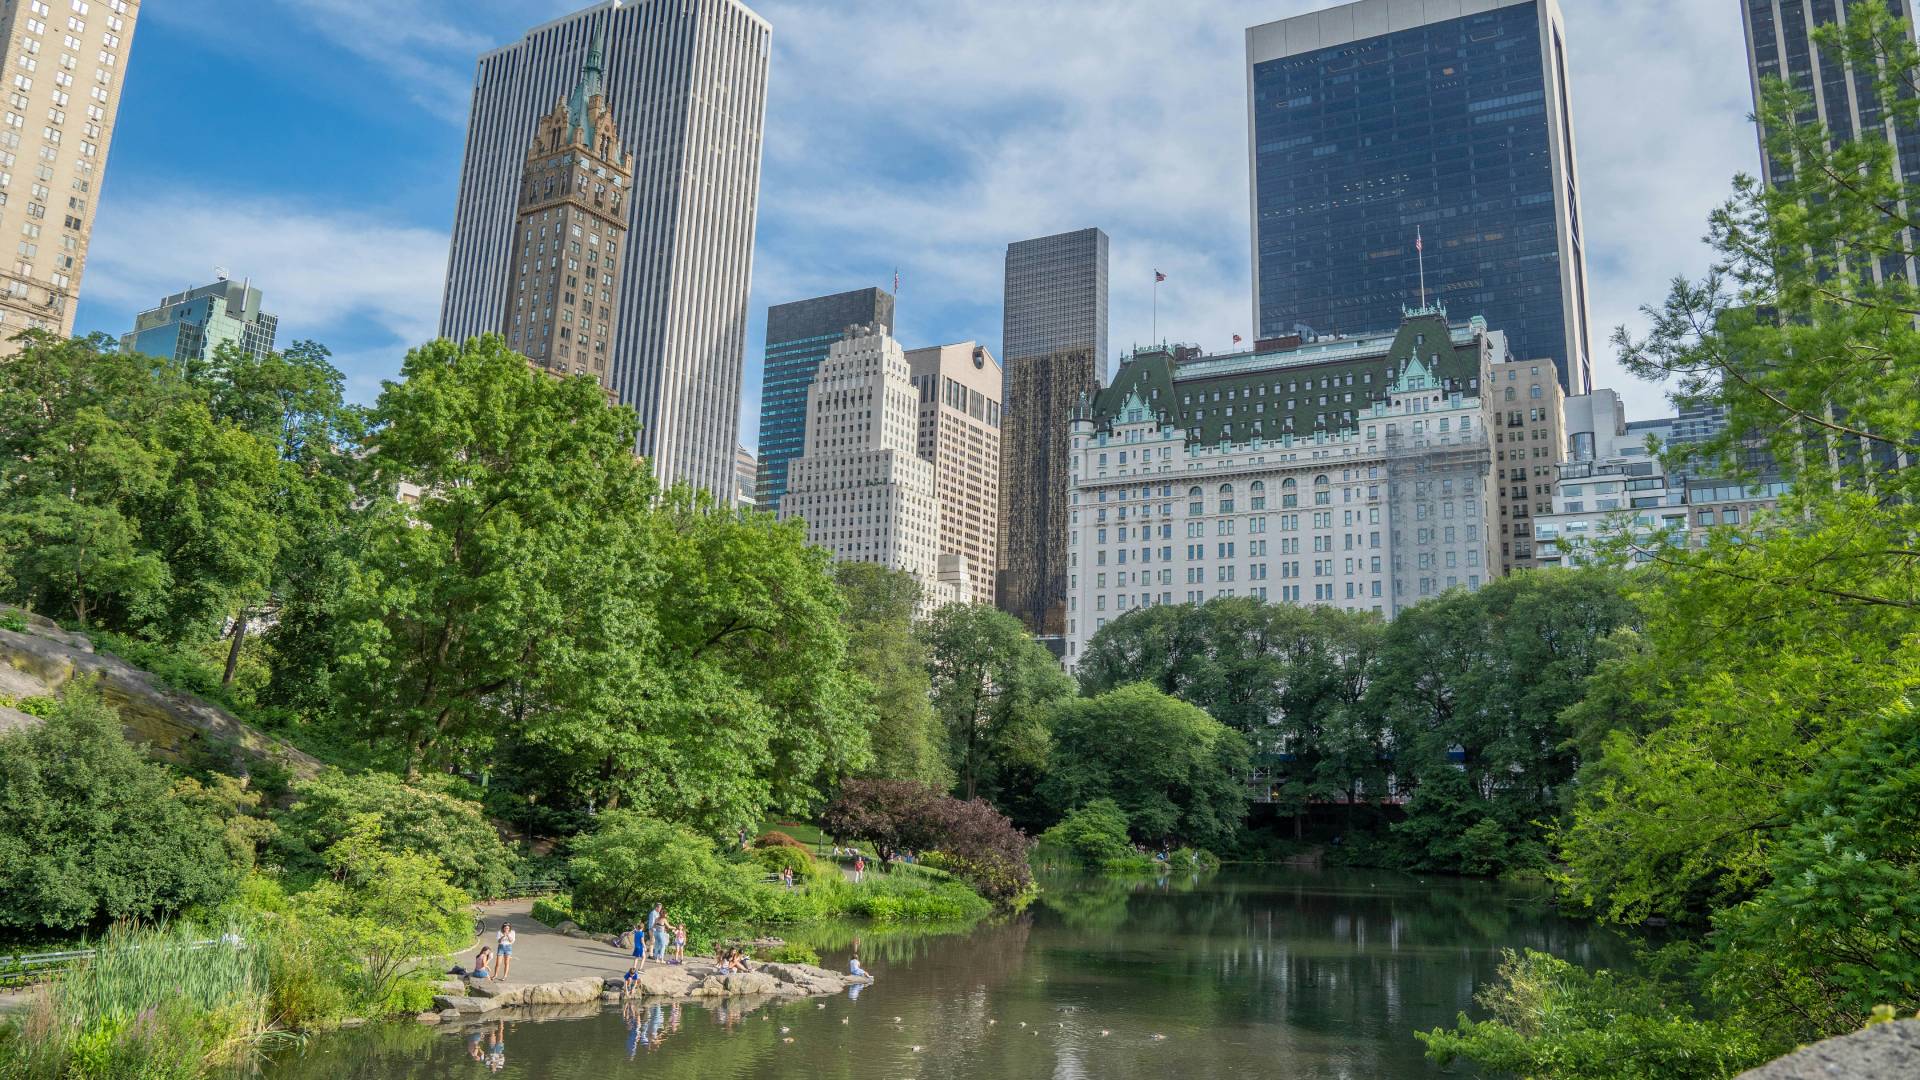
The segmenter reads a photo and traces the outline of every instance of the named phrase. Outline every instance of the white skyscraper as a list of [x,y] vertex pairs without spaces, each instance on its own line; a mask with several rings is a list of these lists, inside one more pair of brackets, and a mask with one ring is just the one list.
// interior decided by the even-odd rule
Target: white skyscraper
[[612,386],[619,399],[640,412],[640,448],[664,481],[685,480],[727,501],[733,488],[751,258],[754,240],[771,27],[738,0],[609,0],[533,29],[518,41],[481,56],[476,73],[440,327],[441,335],[457,339],[502,331],[510,283],[520,257],[513,242],[520,181],[537,121],[567,94],[582,69],[595,31],[605,31],[604,93],[634,162],[631,226],[622,261],[611,365]]

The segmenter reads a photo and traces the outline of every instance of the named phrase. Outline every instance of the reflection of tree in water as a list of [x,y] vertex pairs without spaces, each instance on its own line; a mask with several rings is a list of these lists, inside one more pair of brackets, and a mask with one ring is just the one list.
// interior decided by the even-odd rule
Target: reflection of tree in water
[[[1433,1075],[1410,1032],[1450,1021],[1493,972],[1501,948],[1535,947],[1590,964],[1626,962],[1627,943],[1558,916],[1528,891],[1492,884],[1354,871],[1228,871],[1198,884],[1088,881],[1050,889],[1026,915],[981,924],[963,936],[862,930],[862,958],[880,977],[859,999],[764,1003],[723,1027],[716,1009],[687,1006],[685,1029],[645,1059],[648,1073],[671,1077],[861,1078],[915,1076],[953,1080],[1037,1076],[1167,1080],[1170,1071],[1186,1076],[1273,1074],[1300,1077]],[[517,1075],[571,1077],[615,1072],[625,1063],[626,1028],[613,1008],[597,1020],[508,1026],[511,1068]],[[396,1044],[388,1057],[362,1032],[327,1039],[328,1052],[268,1073],[269,1080],[343,1080],[390,1076],[481,1077],[454,1036],[438,1036],[422,1050]],[[816,942],[830,966],[844,966],[849,934]]]

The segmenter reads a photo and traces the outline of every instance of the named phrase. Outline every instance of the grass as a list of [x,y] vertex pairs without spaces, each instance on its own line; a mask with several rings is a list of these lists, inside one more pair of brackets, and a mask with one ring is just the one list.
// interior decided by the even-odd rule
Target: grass
[[831,848],[831,840],[814,824],[769,820],[764,822],[752,834],[757,836],[770,831],[778,831],[786,834],[814,849],[817,854]]

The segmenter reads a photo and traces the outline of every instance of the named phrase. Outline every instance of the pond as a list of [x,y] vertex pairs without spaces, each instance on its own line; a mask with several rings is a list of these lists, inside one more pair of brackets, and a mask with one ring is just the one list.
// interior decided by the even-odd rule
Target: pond
[[[1553,911],[1542,889],[1375,871],[1231,868],[1206,878],[1147,882],[1052,879],[1043,898],[1023,914],[948,935],[861,932],[861,956],[878,981],[856,995],[739,1009],[718,1006],[586,1007],[460,1031],[392,1024],[321,1037],[264,1065],[270,1080],[479,1076],[758,1078],[1153,1078],[1394,1078],[1436,1075],[1411,1032],[1451,1023],[1493,973],[1503,948],[1535,947],[1592,967],[1630,963],[1631,940]],[[852,929],[816,931],[814,940],[828,966],[845,966]]]

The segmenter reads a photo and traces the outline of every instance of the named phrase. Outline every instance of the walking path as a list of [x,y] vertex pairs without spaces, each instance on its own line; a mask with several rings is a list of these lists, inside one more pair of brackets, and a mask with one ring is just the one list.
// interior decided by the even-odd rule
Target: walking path
[[591,938],[567,936],[531,918],[532,899],[518,899],[479,904],[482,930],[475,944],[459,957],[460,964],[471,967],[474,951],[482,945],[492,946],[502,922],[512,923],[517,937],[507,983],[512,984],[550,983],[589,976],[620,976],[632,962],[630,952]]

